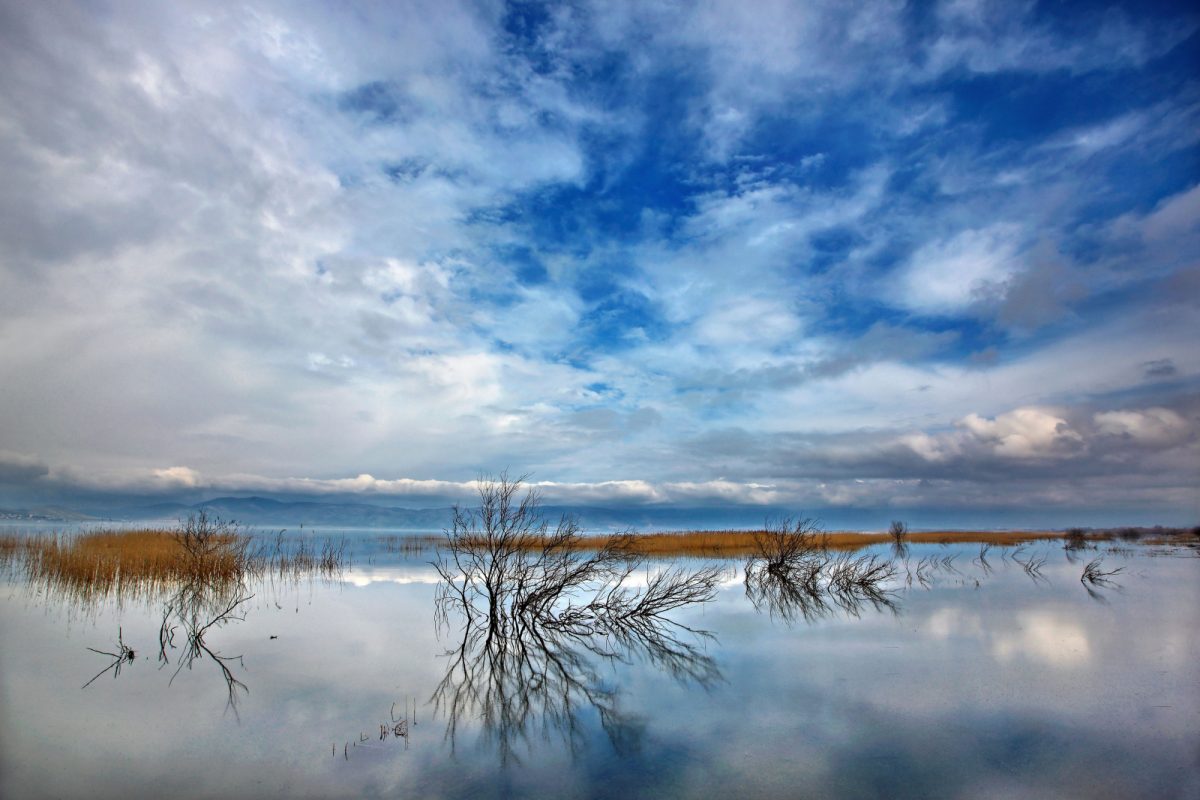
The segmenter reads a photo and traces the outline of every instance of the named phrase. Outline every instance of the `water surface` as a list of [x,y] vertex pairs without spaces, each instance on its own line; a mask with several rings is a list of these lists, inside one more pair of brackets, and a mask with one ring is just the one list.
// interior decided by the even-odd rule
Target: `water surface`
[[[901,559],[888,604],[831,605],[806,610],[748,600],[740,563],[730,562],[715,600],[676,611],[659,639],[656,634],[531,641],[496,658],[460,619],[435,620],[436,575],[428,553],[395,553],[363,538],[353,567],[336,580],[257,581],[230,615],[213,623],[202,638],[209,651],[186,657],[187,628],[212,621],[180,618],[178,597],[126,597],[82,605],[10,576],[0,589],[0,716],[0,795],[7,797],[331,797],[390,796],[675,797],[1200,797],[1200,638],[1196,622],[1200,562],[1192,550],[1106,544],[1070,560],[1058,542],[1027,547],[1021,557],[1045,556],[1040,578],[994,548],[983,564],[977,546],[912,546],[905,557],[910,572],[922,558],[948,559],[947,565],[910,581]],[[1078,581],[1083,562],[1098,555],[1123,570],[1112,586],[1087,589]],[[214,616],[239,597],[197,598],[186,613]],[[90,649],[120,653],[117,636],[135,655],[105,673],[113,659]],[[177,646],[159,654],[166,608]]]

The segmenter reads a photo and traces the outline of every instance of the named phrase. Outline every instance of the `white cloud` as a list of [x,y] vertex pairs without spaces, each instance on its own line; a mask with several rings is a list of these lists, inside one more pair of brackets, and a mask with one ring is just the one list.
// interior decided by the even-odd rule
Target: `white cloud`
[[[1179,474],[1192,424],[1178,411],[1112,408],[1093,399],[1140,388],[1146,361],[1170,359],[1183,386],[1199,374],[1192,312],[1146,308],[1108,321],[1089,316],[1056,340],[1003,349],[986,369],[952,354],[956,329],[919,330],[911,319],[880,322],[875,302],[930,316],[981,315],[1029,271],[1026,247],[1078,215],[1098,184],[1077,169],[1080,158],[1123,159],[1136,149],[1186,145],[1194,113],[1170,98],[1055,136],[1042,148],[983,147],[946,98],[914,99],[908,90],[947,70],[1085,70],[1143,63],[1177,36],[1155,39],[1153,26],[1109,15],[1071,44],[1026,16],[981,3],[946,7],[936,36],[903,48],[904,3],[703,3],[683,18],[671,4],[640,3],[556,12],[529,59],[502,33],[499,7],[428,2],[357,10],[267,2],[252,8],[129,3],[97,15],[89,6],[21,5],[0,37],[0,413],[0,446],[68,465],[53,474],[99,488],[421,493],[462,491],[460,478],[510,463],[536,469],[562,497],[622,502],[867,502],[916,490],[834,480],[799,487],[780,477],[796,464],[680,457],[689,440],[722,425],[754,437],[837,436],[842,465],[900,450],[924,467],[993,461],[1056,462],[1086,445],[1118,463]],[[1067,272],[1107,291],[1196,262],[1196,187],[1092,230],[1112,256]],[[667,120],[689,160],[669,165],[684,213],[623,186],[658,120],[639,95],[665,72],[679,76],[680,119]],[[618,354],[581,344],[582,279],[607,274],[663,314],[656,337],[629,336]],[[590,196],[567,240],[540,249],[538,226],[556,218],[507,204],[551,188]],[[807,142],[795,153],[747,152],[764,119],[800,141],[828,123],[866,134],[859,161],[836,139]],[[501,252],[538,249],[549,280],[521,286]],[[598,64],[617,64],[629,96],[612,97],[577,79]],[[626,203],[640,224],[613,236],[588,215],[624,217]],[[909,180],[952,200],[930,206],[895,188]],[[430,482],[370,477],[397,473],[445,478]],[[40,461],[11,468],[36,483]],[[885,265],[910,248],[912,255],[893,276]],[[1166,387],[1145,406],[1176,401]]]
[[914,253],[907,268],[900,272],[895,287],[897,304],[910,310],[934,314],[959,312],[998,290],[1020,267],[1018,256],[1021,232],[1016,225],[999,223],[983,229],[967,230],[948,238],[925,245]]
[[1159,447],[1167,447],[1183,443],[1192,435],[1192,427],[1188,420],[1176,412],[1165,408],[1149,408],[1142,410],[1122,410],[1103,412],[1094,415],[1094,420],[1101,434],[1114,436],[1130,440],[1138,444]]
[[1057,458],[1066,457],[1076,452],[1083,445],[1083,437],[1071,428],[1067,421],[1051,412],[1036,408],[1021,408],[999,415],[994,419],[983,418],[976,414],[969,414],[958,423],[975,438],[989,447],[997,455],[1004,458]]

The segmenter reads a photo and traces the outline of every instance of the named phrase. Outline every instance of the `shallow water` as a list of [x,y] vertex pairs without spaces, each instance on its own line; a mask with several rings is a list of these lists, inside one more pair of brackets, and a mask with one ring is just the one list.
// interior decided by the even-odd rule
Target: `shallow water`
[[[519,654],[530,672],[502,671],[515,663],[456,657],[465,632],[453,615],[439,629],[433,605],[437,577],[426,554],[390,554],[364,538],[353,566],[339,581],[258,582],[248,600],[204,635],[212,654],[243,657],[225,662],[245,690],[230,685],[209,653],[186,662],[182,631],[160,665],[159,638],[166,598],[132,598],[83,607],[10,578],[0,589],[0,719],[0,797],[228,797],[493,796],[596,797],[733,795],[740,797],[1200,797],[1200,634],[1196,623],[1200,562],[1194,552],[1136,545],[1114,553],[1103,543],[1073,563],[1055,542],[1025,548],[1048,559],[1037,581],[996,548],[989,553],[990,571],[975,560],[979,547],[912,546],[909,567],[925,556],[954,557],[925,587],[901,573],[893,584],[895,607],[829,608],[809,619],[747,600],[740,565],[732,562],[716,600],[675,612],[671,619],[707,635],[672,627],[675,643],[607,640],[591,651],[576,641],[543,643]],[[1078,580],[1084,562],[1097,555],[1123,570],[1114,586],[1087,591]],[[135,657],[80,688],[113,660],[87,648],[115,652],[118,633]],[[408,718],[408,737],[393,735],[401,718]]]

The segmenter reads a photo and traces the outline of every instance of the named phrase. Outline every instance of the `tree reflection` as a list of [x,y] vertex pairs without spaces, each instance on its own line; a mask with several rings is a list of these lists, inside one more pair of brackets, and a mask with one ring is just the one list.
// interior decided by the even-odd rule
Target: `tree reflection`
[[[209,662],[215,665],[227,689],[226,709],[237,715],[237,703],[250,689],[232,673],[234,664],[244,667],[241,655],[223,655],[207,640],[209,634],[232,623],[245,620],[244,606],[253,596],[241,580],[221,580],[197,579],[181,584],[163,607],[158,636],[159,644],[158,659],[160,668],[176,664],[169,683],[173,682],[184,668],[191,670],[198,663]],[[85,684],[85,689],[102,675],[111,671],[115,677],[120,675],[122,666],[134,662],[134,650],[123,641],[123,631],[119,628],[116,653],[92,648],[87,649],[113,659],[108,666]]]
[[[249,692],[248,687],[235,677],[231,667],[235,663],[245,668],[241,655],[231,656],[223,655],[212,647],[206,639],[208,633],[222,628],[233,622],[245,620],[245,612],[242,608],[253,596],[240,581],[214,583],[209,581],[197,580],[184,583],[164,608],[159,633],[159,667],[170,665],[172,651],[179,650],[176,667],[171,679],[171,683],[185,667],[190,671],[197,662],[209,661],[217,667],[227,688],[227,708],[237,716],[237,703],[241,696]],[[177,646],[175,637],[182,629],[182,642]]]
[[756,609],[789,623],[800,620],[812,622],[839,610],[857,618],[866,607],[895,611],[897,603],[887,584],[898,574],[894,562],[873,556],[835,555],[829,552],[827,540],[812,519],[791,520],[786,518],[775,523],[768,523],[763,532],[756,537],[756,554],[749,559],[744,568],[744,585],[746,595]]
[[898,608],[895,595],[884,585],[897,574],[892,563],[867,556],[858,558],[815,555],[809,557],[797,570],[773,571],[753,558],[746,564],[744,582],[746,596],[756,609],[788,623],[799,621],[812,622],[838,611],[858,618],[866,608],[896,612]]
[[496,749],[503,763],[518,759],[519,747],[533,748],[535,738],[562,737],[574,754],[585,740],[579,712],[593,708],[610,742],[619,753],[637,749],[643,725],[639,717],[619,707],[619,692],[605,680],[607,667],[638,662],[649,664],[679,680],[707,687],[720,679],[720,671],[703,647],[712,636],[668,619],[666,613],[714,598],[721,569],[670,569],[647,574],[643,587],[631,585],[644,560],[630,552],[628,536],[612,536],[599,551],[582,551],[575,521],[564,517],[553,530],[539,515],[537,493],[522,488],[520,479],[481,480],[479,509],[457,510],[436,566],[442,578],[437,593],[438,623],[443,631],[461,624],[445,675],[432,697],[437,712],[447,715],[446,737],[454,748],[462,719],[480,719],[483,741]]

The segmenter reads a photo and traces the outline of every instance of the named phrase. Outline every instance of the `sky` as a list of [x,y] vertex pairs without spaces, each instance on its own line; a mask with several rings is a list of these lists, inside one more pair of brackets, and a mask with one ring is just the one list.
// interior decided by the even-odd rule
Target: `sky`
[[402,2],[0,2],[0,499],[12,504],[118,497],[183,498],[248,493],[420,506],[469,495],[475,477],[505,469],[530,476],[551,503],[881,510],[900,515],[963,509],[1025,514],[1034,525],[1041,510],[1177,523],[1200,520],[1200,15],[1190,4],[1037,2]]

